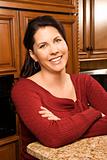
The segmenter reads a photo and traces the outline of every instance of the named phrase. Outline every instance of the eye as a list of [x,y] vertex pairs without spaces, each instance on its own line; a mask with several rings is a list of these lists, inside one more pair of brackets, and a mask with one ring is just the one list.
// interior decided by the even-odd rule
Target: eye
[[43,45],[42,43],[39,47],[41,50],[41,48],[45,48],[46,46],[45,42]]
[[58,37],[55,41],[57,42],[61,42],[63,40],[59,38]]

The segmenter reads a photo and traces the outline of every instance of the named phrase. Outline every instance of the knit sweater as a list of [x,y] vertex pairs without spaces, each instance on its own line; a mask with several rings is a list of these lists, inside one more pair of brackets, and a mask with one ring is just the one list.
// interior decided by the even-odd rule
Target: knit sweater
[[[77,75],[71,75],[71,79],[73,83],[76,93],[77,100],[75,102],[71,99],[63,98],[56,97],[48,91],[36,83],[31,80],[27,79],[20,79],[14,86],[12,90],[12,99],[15,105],[17,113],[18,113],[21,119],[22,129],[22,145],[24,149],[26,149],[26,145],[31,142],[37,140],[44,145],[50,147],[60,147],[67,144],[71,143],[81,138],[94,136],[107,134],[107,116],[102,117],[101,112],[107,115],[107,93],[97,81],[90,76],[85,74],[79,74]],[[62,119],[58,121],[50,121],[46,118],[41,117],[39,113],[41,105],[42,106],[48,109],[57,116]]]

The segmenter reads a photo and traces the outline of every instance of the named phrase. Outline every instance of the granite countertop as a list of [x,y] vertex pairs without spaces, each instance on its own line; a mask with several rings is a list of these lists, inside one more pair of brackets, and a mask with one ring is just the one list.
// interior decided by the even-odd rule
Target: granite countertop
[[88,138],[82,139],[77,141],[73,143],[56,149],[52,148],[46,147],[37,142],[34,142],[28,145],[27,148],[27,152],[33,156],[41,160],[107,160],[107,135],[103,136],[101,136]]

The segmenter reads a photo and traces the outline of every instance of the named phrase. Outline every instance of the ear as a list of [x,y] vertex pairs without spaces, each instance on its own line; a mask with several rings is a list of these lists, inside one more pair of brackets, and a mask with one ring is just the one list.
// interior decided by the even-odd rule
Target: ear
[[30,48],[29,51],[30,56],[33,60],[37,62],[37,57],[36,56]]

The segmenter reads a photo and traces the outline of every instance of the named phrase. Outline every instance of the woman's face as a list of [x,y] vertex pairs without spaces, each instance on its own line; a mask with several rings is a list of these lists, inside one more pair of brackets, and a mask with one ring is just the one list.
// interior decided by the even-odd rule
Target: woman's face
[[31,57],[36,61],[38,61],[41,67],[41,71],[58,72],[64,70],[66,66],[68,58],[68,47],[64,39],[63,39],[61,35],[56,28],[49,26],[45,26],[47,27],[42,27],[35,33],[34,38],[35,42],[33,46],[33,53],[32,51]]

